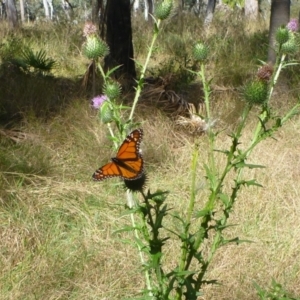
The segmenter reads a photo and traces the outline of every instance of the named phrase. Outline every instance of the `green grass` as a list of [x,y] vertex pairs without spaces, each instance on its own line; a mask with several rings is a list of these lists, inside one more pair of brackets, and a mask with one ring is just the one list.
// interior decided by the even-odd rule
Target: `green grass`
[[[125,203],[125,192],[119,181],[114,179],[99,183],[91,181],[91,176],[95,169],[107,162],[113,154],[105,127],[98,122],[94,112],[90,107],[88,93],[82,92],[76,76],[84,74],[87,63],[80,55],[81,34],[79,29],[44,27],[36,34],[37,29],[26,28],[20,35],[21,40],[29,36],[32,44],[38,46],[41,41],[54,59],[61,62],[60,69],[55,71],[56,78],[30,77],[18,72],[6,73],[5,69],[1,68],[1,130],[17,130],[23,134],[17,142],[11,139],[12,135],[0,135],[0,280],[1,300],[64,299],[120,299],[136,295],[144,286],[136,248],[126,242],[133,237],[127,233],[114,233],[119,229],[130,223],[129,217],[123,215]],[[207,275],[209,279],[218,279],[222,285],[206,286],[204,299],[258,299],[253,281],[263,287],[269,287],[274,277],[285,289],[295,295],[300,295],[300,265],[299,261],[300,233],[298,222],[300,215],[299,188],[300,171],[299,116],[295,118],[276,135],[276,140],[269,140],[255,150],[250,163],[266,165],[266,169],[250,170],[244,175],[257,178],[264,188],[246,188],[240,195],[230,221],[237,225],[228,229],[228,236],[251,240],[252,243],[226,246],[219,251]],[[177,211],[185,211],[190,189],[190,167],[193,142],[186,132],[176,127],[173,121],[154,108],[140,106],[136,117],[142,124],[145,134],[142,148],[149,180],[147,185],[153,192],[157,189],[169,190],[168,205]],[[238,36],[235,28],[229,28],[228,39],[212,35],[205,35],[193,20],[176,34],[184,33],[188,50],[192,36],[204,37],[212,46],[213,59],[211,63],[210,74],[217,79],[213,84],[237,87],[256,69],[256,58],[264,59],[262,48],[254,48],[256,37],[263,41],[264,33],[241,31]],[[216,88],[213,92],[213,114],[219,118],[218,127],[222,131],[219,136],[218,147],[223,149],[228,143],[230,130],[239,116],[237,94],[234,89],[220,90]],[[289,102],[296,102],[295,97],[280,86],[273,101],[276,111],[286,110]],[[199,166],[197,204],[199,208],[206,194],[202,168]],[[170,254],[165,258],[167,265],[174,266],[173,257],[178,255],[179,245],[170,240],[166,245]],[[138,60],[143,60],[145,42],[136,27],[135,41],[139,46]],[[165,54],[166,45],[162,34],[156,55],[158,61],[166,63]],[[206,162],[207,139],[204,135],[199,146],[201,164]],[[245,140],[250,138],[257,119],[254,115],[246,131]],[[177,50],[171,53],[179,59],[184,50],[180,43]],[[218,164],[224,164],[224,158],[221,154],[218,158]],[[168,41],[179,42],[174,34]],[[153,63],[152,67],[156,72],[157,62]],[[168,37],[168,26],[163,33]],[[169,222],[170,227],[177,225]]]

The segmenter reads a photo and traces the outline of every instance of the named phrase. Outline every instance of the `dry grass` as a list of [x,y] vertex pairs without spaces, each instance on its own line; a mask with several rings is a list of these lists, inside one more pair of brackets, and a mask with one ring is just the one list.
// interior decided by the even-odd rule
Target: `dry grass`
[[[91,180],[92,172],[113,155],[105,126],[99,123],[87,100],[75,96],[46,120],[27,113],[15,128],[22,138],[16,141],[0,132],[0,280],[0,300],[65,299],[120,299],[134,296],[145,287],[136,248],[127,241],[132,241],[132,234],[114,232],[130,223],[129,216],[124,216],[125,192],[118,179],[97,183]],[[300,215],[299,189],[300,169],[299,117],[295,117],[276,136],[276,140],[269,140],[256,148],[250,159],[251,163],[266,165],[265,169],[250,170],[244,173],[246,178],[257,178],[264,188],[245,188],[240,195],[230,219],[236,226],[228,228],[227,235],[253,241],[239,245],[225,246],[218,251],[207,274],[207,279],[218,279],[222,285],[205,286],[205,295],[200,299],[239,299],[248,300],[257,299],[253,281],[264,287],[269,287],[272,277],[295,295],[300,294],[300,264],[298,260],[300,245],[300,233],[298,222]],[[178,211],[185,213],[190,193],[190,167],[193,142],[190,136],[175,126],[173,121],[163,116],[160,111],[150,108],[140,107],[137,116],[145,133],[142,149],[149,178],[148,186],[153,192],[157,189],[169,190],[168,206]],[[224,129],[217,139],[218,147],[224,149],[229,143],[228,134],[238,120],[241,106],[234,89],[219,89],[212,94],[214,99],[213,114],[218,119],[217,128]],[[199,189],[197,197],[197,209],[201,208],[207,193],[202,165],[207,161],[207,140],[204,135],[199,145],[200,157],[197,185]],[[286,87],[281,87],[276,92],[272,105],[280,112],[286,110],[292,98],[287,99]],[[169,240],[166,246],[168,250],[165,260],[168,268],[176,266],[179,247],[177,242]],[[69,52],[73,75],[84,70],[82,60],[80,66],[74,64],[78,54],[76,46]],[[242,138],[245,144],[251,136],[257,120],[254,112]],[[56,59],[62,56],[64,43],[60,44],[54,34],[51,50]],[[218,74],[215,68],[209,71],[222,79],[226,74],[221,67]],[[248,67],[240,62],[238,70],[231,64],[232,74]],[[224,157],[219,153],[217,159],[219,167],[224,164]],[[214,49],[214,54],[223,53],[225,45]],[[168,227],[177,226],[170,218],[165,221]],[[202,29],[191,25],[190,32]],[[140,43],[139,48],[142,54],[144,45]],[[230,189],[232,182],[227,182],[226,188]],[[65,33],[65,39],[72,38]],[[221,60],[224,67],[227,61]]]
[[[0,217],[2,246],[0,283],[3,299],[118,299],[131,296],[143,288],[143,278],[140,273],[136,249],[125,241],[131,238],[130,234],[114,234],[114,231],[129,223],[129,219],[123,215],[125,196],[122,188],[116,179],[101,183],[93,183],[90,176],[94,169],[109,159],[110,153],[105,135],[105,129],[100,127],[87,103],[80,103],[69,107],[62,116],[43,124],[31,122],[23,128],[34,135],[35,139],[21,142],[23,149],[29,142],[32,148],[43,147],[39,152],[48,153],[49,175],[41,175],[18,173],[11,169],[1,174],[2,190]],[[251,159],[253,163],[265,165],[266,169],[248,172],[245,177],[256,177],[264,187],[244,189],[240,196],[230,221],[238,225],[227,230],[228,237],[240,237],[254,242],[220,248],[206,277],[218,279],[223,285],[206,287],[204,299],[255,299],[254,280],[262,286],[269,286],[272,276],[289,290],[299,294],[300,265],[297,259],[300,245],[298,221],[300,212],[298,180],[300,176],[299,142],[296,138],[300,125],[300,118],[295,118],[276,136],[277,140],[270,140],[256,149]],[[192,143],[188,136],[175,130],[172,122],[153,111],[151,118],[140,115],[145,133],[143,148],[149,180],[148,186],[153,191],[158,188],[170,191],[168,205],[181,212],[185,211],[189,196],[189,171]],[[168,267],[175,266],[174,257],[178,257],[178,243],[171,241],[166,244],[168,251],[166,259]],[[206,161],[206,139],[204,136],[200,146],[201,163]],[[225,130],[219,140],[219,148],[225,148],[228,141]],[[251,136],[255,117],[245,132],[245,141]],[[203,170],[199,167],[199,187],[204,185]],[[199,210],[206,190],[199,191]],[[219,114],[227,114],[220,104]],[[26,160],[35,161],[34,155],[29,155]],[[8,175],[13,176],[13,181],[6,182]],[[224,159],[221,155],[218,160],[221,166]],[[226,103],[227,111],[230,104]]]

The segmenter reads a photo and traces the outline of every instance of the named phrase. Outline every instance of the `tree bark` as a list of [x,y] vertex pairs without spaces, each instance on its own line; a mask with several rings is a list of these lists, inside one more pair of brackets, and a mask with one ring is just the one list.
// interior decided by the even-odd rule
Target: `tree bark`
[[212,22],[216,4],[216,0],[208,0],[207,6],[206,15],[204,23],[207,25],[208,25]]
[[152,21],[152,17],[149,15],[153,15],[154,9],[154,5],[153,0],[144,0],[144,17],[146,21],[149,21],[149,18],[151,22]]
[[130,0],[108,0],[106,8],[106,41],[110,49],[110,53],[105,59],[105,70],[121,65],[121,66],[118,70],[114,72],[114,76],[117,78],[123,77],[122,78],[131,80],[135,78],[136,74],[135,65],[133,60],[134,54],[132,40],[131,12]]
[[258,0],[245,0],[245,7],[244,5],[245,10],[245,14],[246,18],[250,19],[254,21],[257,19],[258,15]]
[[20,0],[20,10],[21,20],[23,24],[25,21],[25,13],[24,4],[24,0]]
[[95,23],[99,22],[99,19],[103,16],[101,16],[103,8],[103,0],[93,0],[91,1],[92,9],[92,22]]
[[134,18],[135,16],[136,18],[138,13],[139,7],[139,0],[134,0],[133,5]]
[[43,0],[43,4],[45,13],[45,17],[46,19],[50,19],[50,13],[47,0]]
[[71,20],[73,16],[73,7],[71,3],[70,4],[69,0],[62,0],[62,4],[61,4],[66,16],[68,20]]
[[269,32],[269,43],[268,58],[268,62],[274,64],[276,60],[276,53],[274,49],[275,49],[276,44],[275,37],[276,31],[281,25],[286,26],[289,21],[290,17],[290,0],[272,0],[271,7],[270,23]]
[[15,2],[14,0],[6,0],[6,9],[7,17],[10,29],[11,28],[17,28],[19,24],[18,25],[18,20],[16,7]]

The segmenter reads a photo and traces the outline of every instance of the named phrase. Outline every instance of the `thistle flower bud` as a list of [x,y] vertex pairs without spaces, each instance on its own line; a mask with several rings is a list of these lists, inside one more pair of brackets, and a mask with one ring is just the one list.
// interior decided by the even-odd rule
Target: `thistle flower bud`
[[276,32],[275,36],[276,40],[279,44],[282,44],[288,41],[289,39],[289,30],[285,27],[279,27]]
[[104,85],[103,90],[104,94],[111,100],[118,98],[121,94],[121,87],[119,83],[118,82],[114,82],[110,81],[112,82],[108,82]]
[[255,80],[256,81],[252,81],[247,84],[246,85],[243,90],[243,95],[246,101],[250,104],[262,104],[267,100],[268,92],[268,87],[267,83],[263,81]]
[[209,49],[208,48],[204,43],[199,42],[195,44],[193,48],[193,55],[195,60],[202,61],[206,60],[209,53]]
[[100,57],[102,57],[108,54],[109,53],[109,49],[105,42],[101,40],[98,36],[94,35],[89,35],[88,34],[87,39],[83,46],[83,52],[86,57],[90,59],[96,59]]
[[271,78],[274,71],[273,67],[271,65],[267,64],[266,64],[259,68],[259,69],[256,74],[258,79],[263,81],[268,82]]
[[155,16],[157,19],[164,20],[168,18],[172,10],[173,6],[173,0],[164,0],[158,4],[155,10]]
[[144,190],[148,178],[146,174],[143,170],[140,176],[137,178],[133,180],[128,180],[124,179],[125,187],[129,190],[133,192],[141,191]]
[[101,106],[99,112],[99,117],[101,121],[105,124],[110,123],[113,121],[113,109],[111,104],[110,101],[105,101]]
[[86,22],[84,26],[83,32],[83,36],[87,37],[87,36],[96,34],[97,32],[97,27],[91,22]]
[[296,39],[293,33],[291,32],[290,31],[289,36],[290,36],[287,42],[283,43],[281,47],[281,49],[282,53],[287,54],[293,54],[297,52],[299,48],[299,46],[296,41]]

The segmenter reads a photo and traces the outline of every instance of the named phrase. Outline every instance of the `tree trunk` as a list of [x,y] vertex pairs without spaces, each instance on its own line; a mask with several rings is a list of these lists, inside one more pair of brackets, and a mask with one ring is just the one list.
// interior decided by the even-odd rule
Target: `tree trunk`
[[245,7],[244,5],[245,10],[245,14],[246,18],[250,19],[254,21],[257,19],[258,15],[258,0],[245,0]]
[[69,0],[62,0],[62,7],[68,20],[71,20],[73,16],[73,7],[71,3],[70,4]]
[[215,10],[216,0],[208,0],[207,8],[206,13],[206,15],[204,23],[207,25],[208,25],[212,22],[213,18],[213,15]]
[[144,15],[145,21],[148,21],[149,13],[148,0],[144,0]]
[[17,28],[19,24],[18,25],[18,20],[16,7],[15,2],[14,0],[6,0],[6,9],[7,17],[10,29],[11,28]]
[[136,76],[135,65],[133,59],[134,55],[133,50],[132,38],[131,15],[131,11],[130,0],[108,0],[106,8],[106,41],[110,49],[110,53],[105,59],[105,70],[110,69],[116,66],[121,65],[121,66],[118,70],[114,72],[114,76],[119,79],[121,76],[126,80],[132,81]]
[[133,7],[134,17],[137,17],[138,12],[139,8],[139,0],[134,0]]
[[24,0],[20,0],[20,10],[21,20],[23,24],[25,21],[25,13],[24,4]]
[[269,34],[269,44],[268,57],[268,61],[274,64],[276,60],[276,53],[274,49],[275,49],[276,44],[275,37],[276,31],[279,27],[283,25],[285,26],[288,24],[290,17],[290,0],[272,0],[271,7],[270,23]]
[[45,17],[46,19],[50,19],[50,14],[47,0],[43,0],[43,4],[45,13]]
[[92,10],[92,22],[95,23],[99,22],[100,13],[100,9],[101,1],[96,0],[92,0],[91,2]]
[[146,21],[149,21],[149,16],[152,21],[152,17],[150,17],[150,15],[153,15],[154,7],[154,5],[153,0],[144,0],[144,16]]
[[[154,14],[154,1],[152,0],[148,0],[148,13],[152,15]],[[151,19],[152,21],[152,16]]]
[[50,18],[52,21],[53,17],[53,14],[54,10],[52,0],[47,0],[48,6],[49,4],[50,12]]

